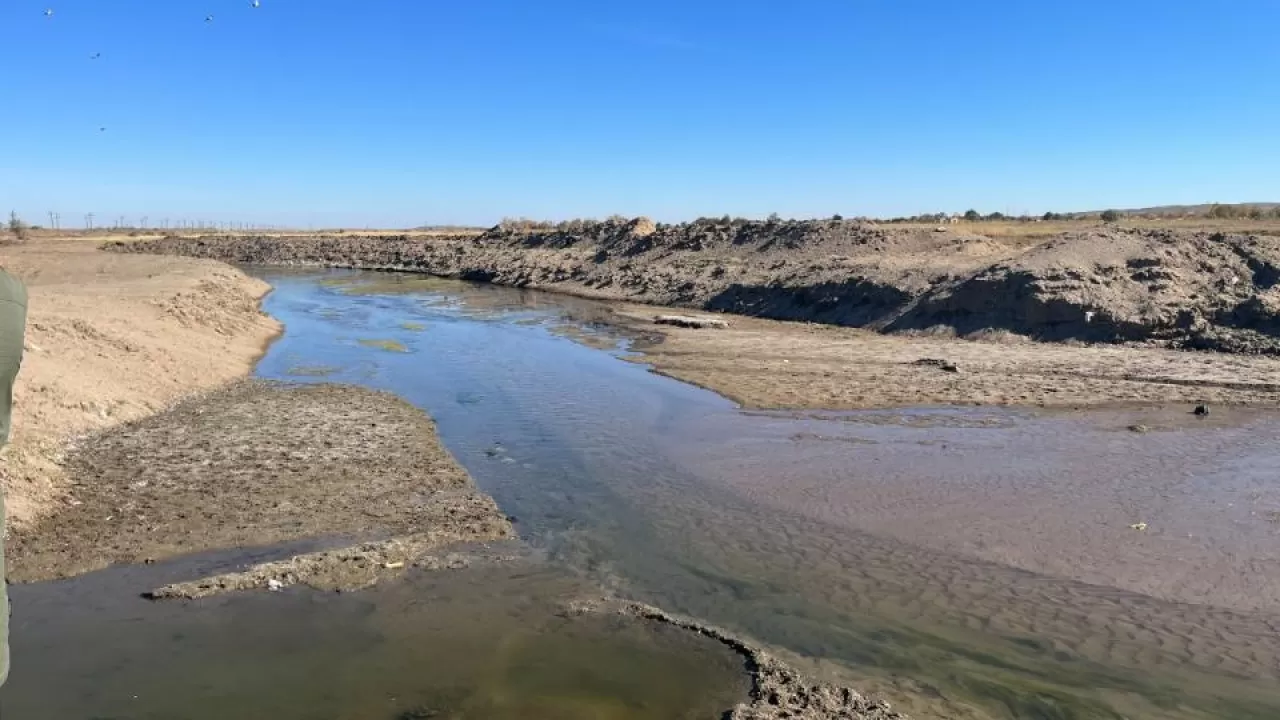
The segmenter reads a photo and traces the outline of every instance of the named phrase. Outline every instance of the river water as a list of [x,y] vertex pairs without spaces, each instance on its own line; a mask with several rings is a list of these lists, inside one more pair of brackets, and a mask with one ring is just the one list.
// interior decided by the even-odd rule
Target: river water
[[[1039,568],[1041,549],[983,523],[1024,523],[1028,514],[975,502],[992,482],[1021,487],[1030,506],[1086,491],[1078,458],[1099,442],[1095,423],[1008,411],[914,410],[890,413],[745,413],[713,393],[657,375],[626,359],[626,339],[581,321],[601,314],[589,300],[395,274],[261,271],[276,288],[264,306],[288,328],[259,365],[259,375],[301,381],[353,382],[393,391],[432,414],[450,451],[517,522],[522,539],[551,558],[550,566],[529,574],[490,569],[457,581],[425,578],[342,602],[309,594],[231,598],[194,621],[178,611],[132,610],[98,641],[121,643],[123,619],[175,615],[159,625],[178,638],[165,645],[261,654],[295,690],[306,669],[352,644],[386,676],[401,679],[405,663],[421,665],[426,676],[448,675],[449,663],[410,652],[350,618],[417,606],[423,593],[473,620],[434,624],[407,610],[393,611],[395,632],[438,642],[445,627],[475,625],[484,605],[439,599],[470,596],[449,583],[507,588],[510,596],[547,599],[579,586],[600,586],[742,632],[804,662],[807,668],[887,694],[918,716],[1040,718],[1280,718],[1280,616],[1247,602],[1253,579],[1166,578],[1167,564],[1147,576],[1124,569],[1124,581],[1151,594],[1118,589],[1072,564]],[[617,628],[562,642],[550,657],[573,658],[605,636],[620,638],[597,662],[612,668],[631,663],[666,702],[647,715],[590,711],[582,717],[677,717],[700,712],[696,689],[673,678],[693,673],[669,658],[691,658],[707,671],[694,685],[719,688],[719,708],[736,692],[731,662],[710,648]],[[1191,441],[1177,431],[1107,441],[1115,466],[1178,475],[1168,461]],[[48,673],[73,637],[93,637],[98,615],[84,614],[72,634],[51,631],[72,609],[45,603],[47,613],[27,621],[30,661]],[[1266,455],[1240,457],[1257,431],[1236,428],[1212,436],[1238,460],[1217,492],[1270,493]],[[488,659],[511,631],[544,616],[529,599],[479,640],[462,632],[452,639],[453,656],[465,656],[470,642]],[[396,717],[368,712],[368,673],[354,673],[346,684],[323,689],[328,698],[360,696],[361,714],[307,714],[282,710],[259,717]],[[445,683],[424,681],[423,701],[462,706],[477,668],[458,666],[451,677],[456,698],[442,701]],[[34,603],[82,583],[110,583],[121,571],[106,571],[102,578],[16,589],[15,600]],[[1076,531],[1077,557],[1103,566],[1113,540]],[[5,708],[33,707],[47,686],[16,675]],[[1232,607],[1158,599],[1190,586],[1210,598],[1223,587]],[[347,626],[361,630],[323,634],[325,648],[309,648],[298,624]],[[552,674],[594,684],[593,698],[628,693],[573,669]],[[70,675],[81,693],[106,697],[102,674]],[[1261,558],[1276,551],[1256,529],[1238,532]],[[229,614],[248,617],[244,636],[231,637],[218,622]],[[100,717],[196,717],[151,705],[149,711]],[[255,634],[266,612],[280,636]],[[1100,503],[1094,520],[1116,523]],[[492,704],[471,717],[499,717]],[[1119,504],[1137,502],[1118,489]],[[1165,503],[1184,502],[1161,489]]]

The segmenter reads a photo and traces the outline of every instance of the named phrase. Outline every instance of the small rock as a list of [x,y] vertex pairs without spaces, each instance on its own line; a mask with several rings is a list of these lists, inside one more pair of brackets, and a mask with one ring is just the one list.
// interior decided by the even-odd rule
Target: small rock
[[1137,531],[1144,531],[1148,529],[1148,524],[1144,522],[1139,522],[1130,525],[1130,528]]
[[1201,417],[1207,416],[1211,413],[1208,404],[1197,404],[1193,411],[1194,415]]
[[728,327],[728,323],[722,320],[713,318],[673,315],[659,315],[654,318],[654,322],[658,324],[671,325],[679,327],[699,329],[723,329]]
[[934,358],[922,358],[913,362],[914,365],[921,366],[935,367],[945,372],[955,373],[959,372],[958,366],[954,363],[944,359]]
[[1136,424],[1128,426],[1128,430],[1135,433],[1146,433],[1150,431],[1149,427],[1143,424]]

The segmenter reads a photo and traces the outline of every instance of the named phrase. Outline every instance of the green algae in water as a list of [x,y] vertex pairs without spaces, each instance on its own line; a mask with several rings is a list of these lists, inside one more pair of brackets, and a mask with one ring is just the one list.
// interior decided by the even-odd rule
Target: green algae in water
[[340,370],[337,367],[324,365],[296,365],[289,368],[286,372],[289,376],[304,377],[326,377],[334,374]]
[[363,346],[379,349],[389,352],[405,353],[409,352],[408,348],[402,343],[393,339],[359,339],[359,344]]
[[425,330],[427,326],[423,323],[417,322],[404,322],[399,325],[403,329],[410,331],[420,332]]

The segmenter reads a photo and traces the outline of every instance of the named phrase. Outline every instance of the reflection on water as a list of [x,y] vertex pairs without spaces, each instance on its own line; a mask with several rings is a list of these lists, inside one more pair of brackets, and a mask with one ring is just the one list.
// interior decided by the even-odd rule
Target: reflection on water
[[[956,513],[1071,532],[1116,522],[1101,506],[1099,518],[1055,521],[1034,515],[1037,502],[1053,508],[1057,495],[1098,493],[1084,462],[1060,467],[1070,478],[1054,478],[1055,464],[1074,454],[1141,470],[1143,448],[1154,457],[1187,439],[1124,435],[1118,445],[1087,422],[1000,412],[940,410],[791,417],[737,412],[728,401],[560,337],[569,319],[601,316],[594,303],[532,292],[394,275],[340,274],[320,285],[307,276],[267,275],[279,288],[267,305],[290,329],[260,368],[264,375],[281,376],[299,359],[321,360],[344,368],[329,379],[363,382],[393,390],[431,412],[449,449],[518,522],[522,534],[567,565],[623,592],[745,632],[785,649],[830,661],[826,667],[905,700],[920,715],[989,714],[1006,717],[1280,717],[1280,640],[1276,614],[1174,602],[985,562],[983,552],[1017,565],[1047,554],[1033,546],[1001,556],[999,528],[989,530],[987,546],[954,547],[941,520]],[[956,505],[969,496],[982,477],[1016,490],[1025,482],[1032,511]],[[842,493],[854,462],[871,512],[846,518],[831,513],[859,499]],[[410,353],[371,355],[357,339],[374,335],[399,339]],[[1100,496],[1120,505],[1115,518],[1128,518],[1134,497],[1114,488]],[[936,496],[937,513],[914,525],[907,519]],[[902,469],[917,462],[937,469],[914,477]],[[429,333],[397,331],[406,322],[430,325]],[[1008,537],[1039,538],[1033,526]],[[1141,542],[1173,542],[1171,533]]]

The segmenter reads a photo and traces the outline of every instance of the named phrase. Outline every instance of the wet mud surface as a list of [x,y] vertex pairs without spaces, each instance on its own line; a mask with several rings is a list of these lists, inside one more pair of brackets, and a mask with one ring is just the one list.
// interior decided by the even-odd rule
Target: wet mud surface
[[[264,546],[301,538],[341,536],[372,539],[412,536],[418,546],[440,547],[452,542],[498,540],[512,536],[509,523],[490,498],[480,492],[435,437],[435,425],[421,411],[391,395],[353,386],[290,384],[252,379],[189,401],[173,409],[81,441],[65,462],[73,489],[66,508],[41,523],[14,532],[9,544],[10,577],[17,582],[64,577],[114,564],[144,563],[183,553],[222,548]],[[415,559],[419,554],[396,551],[392,562]],[[341,575],[328,571],[331,582]]]

